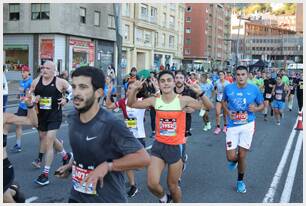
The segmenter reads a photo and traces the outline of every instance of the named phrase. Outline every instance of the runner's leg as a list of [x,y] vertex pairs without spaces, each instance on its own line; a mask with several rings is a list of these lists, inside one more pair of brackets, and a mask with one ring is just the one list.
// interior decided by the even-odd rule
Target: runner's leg
[[151,156],[151,162],[148,168],[147,179],[147,185],[148,187],[151,192],[152,193],[159,198],[159,199],[163,197],[166,193],[160,184],[160,178],[163,170],[165,166],[165,162],[161,159],[157,157],[153,156]]
[[181,190],[178,184],[178,181],[182,174],[182,171],[183,163],[181,159],[179,161],[173,164],[170,164],[168,167],[168,172],[167,181],[168,187],[170,191],[174,204],[175,203],[181,202]]

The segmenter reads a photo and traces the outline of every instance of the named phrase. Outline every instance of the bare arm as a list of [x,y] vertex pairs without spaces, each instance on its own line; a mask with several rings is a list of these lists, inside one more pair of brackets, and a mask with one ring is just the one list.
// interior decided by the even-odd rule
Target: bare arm
[[8,124],[23,125],[34,125],[32,126],[37,127],[38,125],[38,121],[36,112],[34,107],[30,109],[28,109],[27,117],[22,116],[18,116],[14,114],[10,113],[4,113],[4,124]]
[[145,109],[151,106],[154,106],[155,102],[155,97],[150,97],[145,99],[141,101],[137,101],[137,97],[136,96],[138,92],[145,80],[138,81],[138,79],[136,82],[131,85],[131,89],[128,96],[127,106],[131,107],[132,108]]

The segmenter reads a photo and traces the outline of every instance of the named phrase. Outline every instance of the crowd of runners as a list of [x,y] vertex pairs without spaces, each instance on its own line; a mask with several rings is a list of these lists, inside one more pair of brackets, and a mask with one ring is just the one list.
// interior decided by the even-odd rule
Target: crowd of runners
[[[146,169],[147,179],[147,187],[160,203],[181,202],[182,198],[181,178],[188,158],[188,139],[191,135],[192,113],[197,111],[203,120],[203,128],[197,128],[210,135],[219,135],[225,133],[225,154],[228,159],[228,170],[237,170],[236,191],[243,194],[248,190],[244,180],[247,153],[250,149],[255,128],[255,114],[264,116],[264,121],[281,126],[285,111],[291,112],[296,97],[300,112],[303,106],[303,73],[294,71],[288,72],[282,69],[250,71],[244,66],[238,66],[233,72],[218,70],[208,73],[165,70],[158,72],[151,71],[150,76],[138,75],[135,67],[131,69],[131,73],[124,79],[125,94],[123,98],[116,96],[114,76],[105,74],[99,69],[87,66],[78,68],[67,79],[56,76],[56,65],[48,60],[42,65],[39,76],[33,81],[29,75],[29,68],[25,66],[22,70],[22,80],[20,84],[20,103],[15,114],[4,112],[3,150],[4,194],[4,202],[24,202],[25,198],[14,178],[14,170],[6,150],[7,136],[10,124],[16,124],[16,143],[8,150],[15,153],[22,152],[21,140],[22,132],[22,125],[32,125],[38,129],[39,138],[38,157],[32,162],[32,166],[43,171],[34,181],[41,186],[47,186],[50,182],[49,172],[56,152],[60,154],[62,159],[62,166],[56,169],[55,175],[59,178],[72,178],[72,186],[68,202],[126,202],[139,192],[134,169]],[[70,100],[76,109],[68,115],[69,141],[72,152],[67,153],[57,133],[61,125],[63,116],[63,108]],[[147,110],[150,114],[151,134],[146,134],[144,118]],[[167,166],[167,189],[160,184],[162,173]],[[154,139],[152,147],[148,152],[146,148],[146,136]],[[123,118],[116,117],[111,110],[121,109]],[[127,192],[125,188],[125,172],[130,186]]]

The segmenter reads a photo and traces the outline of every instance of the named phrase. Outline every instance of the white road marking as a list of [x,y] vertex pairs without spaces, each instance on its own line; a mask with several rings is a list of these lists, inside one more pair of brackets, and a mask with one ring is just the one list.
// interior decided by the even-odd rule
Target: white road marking
[[25,200],[25,203],[30,203],[38,199],[38,197],[36,196],[32,196],[34,197],[31,197]]
[[292,189],[294,181],[297,168],[299,157],[302,145],[303,139],[303,134],[304,133],[300,132],[296,145],[293,156],[291,162],[285,185],[280,199],[280,203],[289,203],[292,191]]
[[298,121],[298,117],[294,125],[291,133],[284,151],[280,162],[275,173],[271,184],[263,200],[263,203],[270,203],[274,202],[274,197],[280,180],[289,154],[292,146],[292,143],[294,139],[296,132],[295,127]]

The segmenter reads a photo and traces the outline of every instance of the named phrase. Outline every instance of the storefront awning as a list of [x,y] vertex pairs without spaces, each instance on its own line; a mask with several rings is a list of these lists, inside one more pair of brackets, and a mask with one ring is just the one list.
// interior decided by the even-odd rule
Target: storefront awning
[[28,45],[4,45],[4,50],[28,50]]

